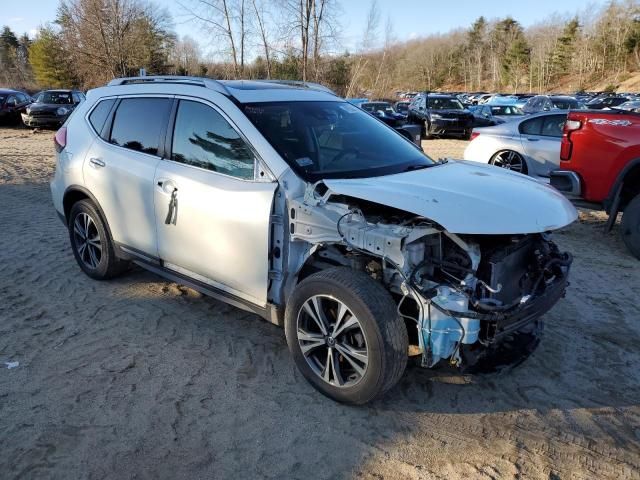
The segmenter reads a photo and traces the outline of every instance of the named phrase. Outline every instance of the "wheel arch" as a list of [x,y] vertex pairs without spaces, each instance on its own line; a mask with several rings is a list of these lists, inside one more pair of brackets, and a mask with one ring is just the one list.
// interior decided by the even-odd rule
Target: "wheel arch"
[[[106,228],[108,234],[111,239],[114,240],[109,223],[103,210],[100,204],[93,194],[89,190],[82,186],[78,185],[70,185],[65,191],[63,197],[63,209],[65,222],[68,226],[69,220],[69,216],[74,204],[82,200],[88,199],[94,204]],[[114,243],[118,257],[122,257],[122,253],[119,248],[117,242]]]
[[636,158],[628,163],[620,172],[611,188],[608,196],[604,203],[605,209],[610,215],[615,216],[619,211],[623,211],[627,204],[636,196],[640,194],[640,158]]

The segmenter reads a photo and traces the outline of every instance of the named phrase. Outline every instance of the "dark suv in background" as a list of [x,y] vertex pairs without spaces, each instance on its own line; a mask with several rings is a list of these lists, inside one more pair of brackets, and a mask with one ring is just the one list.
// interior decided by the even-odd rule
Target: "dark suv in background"
[[20,116],[32,102],[31,96],[23,92],[9,89],[0,89],[0,124],[15,124],[20,122]]
[[423,126],[422,131],[425,138],[430,138],[434,136],[452,135],[459,136],[463,138],[470,138],[471,132],[473,128],[474,118],[473,114],[465,108],[459,100],[454,95],[432,94],[419,94],[409,106],[408,119],[410,123],[417,123]]
[[57,127],[63,124],[64,122],[78,104],[85,100],[85,96],[82,92],[75,90],[48,90],[40,92],[36,95],[35,102],[30,105],[22,115],[22,120],[25,125],[32,127]]

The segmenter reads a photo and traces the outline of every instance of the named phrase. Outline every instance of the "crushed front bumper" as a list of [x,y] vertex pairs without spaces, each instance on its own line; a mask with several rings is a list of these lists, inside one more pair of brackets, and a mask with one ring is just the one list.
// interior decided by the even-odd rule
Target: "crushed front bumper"
[[66,116],[62,117],[54,115],[38,116],[34,116],[25,114],[21,114],[22,120],[25,125],[31,127],[38,127],[42,126],[47,127],[58,127],[62,125],[66,119]]
[[464,136],[470,133],[473,128],[473,124],[472,121],[462,120],[453,118],[455,119],[433,119],[429,125],[428,133],[431,135],[451,135]]
[[[430,299],[422,299],[424,313],[419,325],[422,356],[422,366],[432,367],[442,360],[447,360],[450,364],[460,366],[464,363],[465,367],[491,350],[495,350],[500,344],[517,334],[527,331],[565,295],[572,257],[564,253],[562,259],[556,260],[564,262],[553,279],[544,284],[544,290],[534,295],[526,296],[516,305],[506,310],[484,313],[474,310],[456,310],[456,304],[461,306],[466,304],[464,295],[454,292],[449,289],[438,289],[438,295]],[[466,349],[476,352],[470,356],[463,353]]]

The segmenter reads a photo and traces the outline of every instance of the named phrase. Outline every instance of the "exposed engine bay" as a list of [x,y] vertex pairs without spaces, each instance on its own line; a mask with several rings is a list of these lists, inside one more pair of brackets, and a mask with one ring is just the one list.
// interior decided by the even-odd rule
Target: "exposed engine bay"
[[304,198],[289,200],[289,234],[292,242],[304,242],[308,244],[301,273],[316,271],[329,266],[341,265],[363,271],[384,284],[396,300],[398,314],[405,319],[410,341],[410,355],[421,355],[421,365],[430,368],[443,361],[455,366],[474,363],[479,353],[535,321],[552,307],[564,294],[572,258],[570,254],[560,252],[547,233],[512,235],[457,235],[447,231],[429,219],[369,201],[335,194],[320,182],[306,189]]

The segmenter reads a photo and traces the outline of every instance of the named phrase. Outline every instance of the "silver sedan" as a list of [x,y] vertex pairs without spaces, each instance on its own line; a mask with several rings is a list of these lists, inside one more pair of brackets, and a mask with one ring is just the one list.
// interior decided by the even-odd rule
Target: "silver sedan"
[[471,141],[464,154],[464,159],[490,164],[542,179],[548,180],[550,171],[558,168],[560,160],[560,149],[563,129],[567,116],[567,112],[553,113],[545,112],[524,117],[520,119],[492,127],[478,128],[474,129]]

